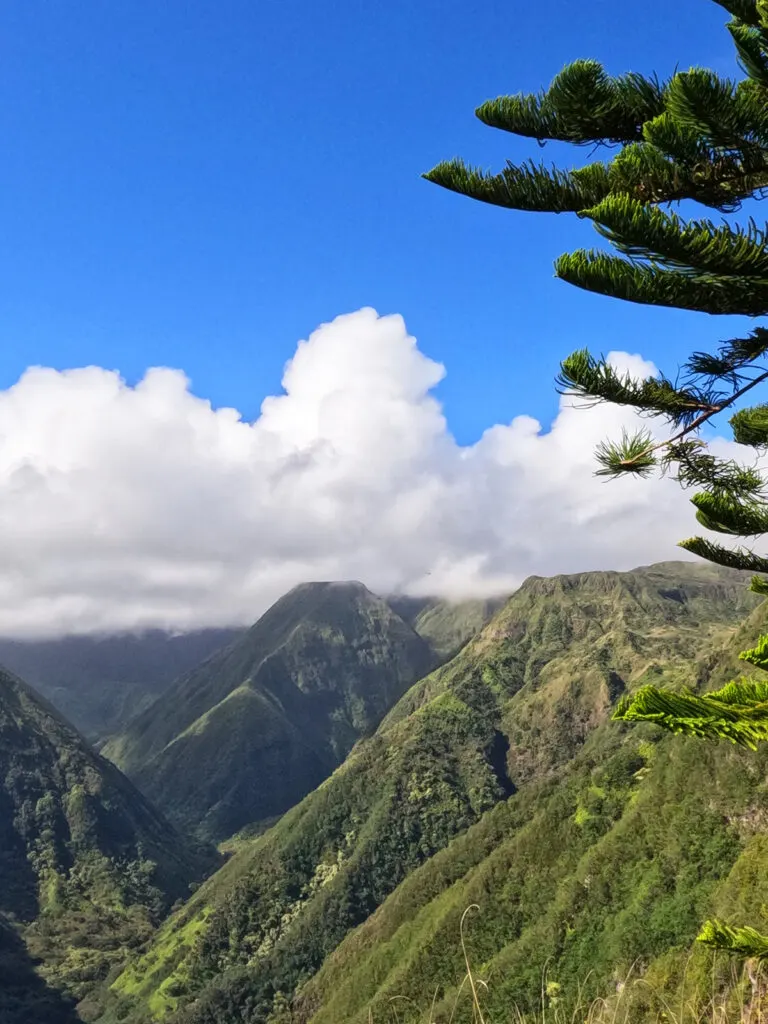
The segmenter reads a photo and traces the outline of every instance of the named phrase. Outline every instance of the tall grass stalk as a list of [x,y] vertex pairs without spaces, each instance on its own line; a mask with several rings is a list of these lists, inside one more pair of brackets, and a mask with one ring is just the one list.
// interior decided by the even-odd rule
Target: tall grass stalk
[[[469,912],[481,909],[474,903],[465,909],[460,919],[459,934],[466,971],[456,990],[449,1018],[435,1018],[440,988],[434,990],[429,1008],[424,1014],[414,1001],[406,997],[392,997],[390,1003],[392,1024],[456,1024],[463,997],[469,992],[471,1002],[472,1024],[768,1024],[768,981],[765,970],[759,964],[750,961],[740,966],[733,962],[726,981],[717,969],[717,954],[713,955],[710,998],[702,1004],[686,992],[690,958],[686,961],[677,999],[670,1001],[660,987],[641,977],[633,977],[638,964],[632,964],[623,982],[616,983],[616,995],[587,1001],[583,994],[589,975],[580,983],[576,998],[567,1005],[558,999],[558,983],[549,981],[549,961],[543,967],[539,1009],[524,1011],[514,1004],[501,1018],[491,1019],[481,1003],[481,993],[488,990],[488,983],[479,977],[472,965],[466,942],[465,925]],[[639,988],[646,988],[654,1006],[642,1009],[627,996]],[[370,1009],[367,1024],[377,1024]],[[400,1006],[408,1016],[407,1022],[401,1017]]]

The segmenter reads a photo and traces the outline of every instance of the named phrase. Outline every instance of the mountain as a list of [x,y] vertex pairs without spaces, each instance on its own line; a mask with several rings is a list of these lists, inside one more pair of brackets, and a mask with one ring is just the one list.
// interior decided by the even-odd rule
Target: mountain
[[[20,978],[39,979],[14,995],[7,987],[0,999],[3,1023],[69,1019],[65,995],[82,1000],[131,949],[145,940],[173,902],[189,894],[189,884],[199,879],[217,863],[213,851],[185,841],[111,763],[98,756],[56,710],[17,678],[0,669],[0,970]],[[32,1004],[50,1004],[50,1017],[32,1017]],[[41,961],[39,975],[33,969],[33,961]]]
[[279,816],[324,780],[343,759],[360,737],[369,734],[403,693],[435,664],[429,645],[384,602],[358,583],[315,583],[298,586],[272,606],[238,641],[174,683],[160,699],[103,749],[174,822],[208,838],[221,839],[250,824]]
[[[600,981],[624,942],[641,950],[643,927],[656,911],[648,957],[694,937],[704,901],[739,856],[740,843],[722,814],[727,803],[744,810],[761,782],[760,763],[739,792],[744,757],[737,752],[703,757],[701,745],[676,745],[608,720],[617,698],[651,679],[672,685],[703,684],[733,660],[722,649],[757,602],[741,573],[694,563],[669,563],[626,572],[529,579],[454,659],[415,684],[326,781],[261,836],[233,844],[234,855],[159,931],[145,955],[132,960],[112,983],[104,1022],[167,1018],[186,1024],[243,1024],[361,1021],[388,1019],[392,997],[402,994],[426,1014],[435,988],[440,1006],[432,1020],[449,1019],[443,1001],[462,980],[458,916],[471,901],[483,905],[484,917],[472,923],[472,951],[481,970],[500,952],[497,970],[506,1002],[494,1004],[497,1020],[538,997],[545,960],[560,957],[576,916],[592,904],[562,980],[564,991],[588,965],[591,946],[600,943]],[[610,901],[617,924],[602,910]]]
[[[745,990],[734,976],[732,962],[695,942],[702,921],[712,916],[766,930],[768,901],[768,749],[753,752],[671,736],[648,726],[631,728],[613,722],[601,724],[557,779],[541,780],[491,812],[409,876],[359,928],[348,935],[294,999],[292,1024],[361,1024],[384,1017],[393,996],[428,1010],[434,992],[434,1020],[451,1015],[466,968],[460,940],[460,921],[468,906],[477,908],[465,925],[466,948],[480,978],[490,981],[481,1001],[488,1019],[503,1019],[515,1008],[531,1014],[582,1001],[581,1018],[592,1000],[604,1000],[602,1020],[661,1020],[673,1005],[692,1019],[742,1019]],[[698,665],[699,681],[709,687],[722,685],[718,670],[737,662],[737,654],[768,629],[768,607],[761,605],[726,647],[716,648]],[[544,969],[554,987],[554,1004],[540,1006]],[[474,1019],[466,999],[452,1018],[460,1024]]]
[[459,602],[452,602],[431,597],[423,598],[413,598],[399,595],[387,598],[389,604],[430,646],[440,662],[448,660],[456,654],[466,642],[483,628],[492,617],[506,602],[507,598],[476,599]]
[[[199,629],[178,635],[161,630],[93,636],[75,635],[52,639],[26,639],[0,638],[0,664],[24,680],[47,699],[92,742],[98,743],[123,730],[132,719],[148,708],[171,683],[241,637],[245,627]],[[504,600],[475,600],[453,603],[434,598],[394,597],[386,601],[428,643],[440,661],[454,655],[469,638],[482,628]]]
[[177,636],[157,629],[142,633],[95,636],[67,636],[62,638],[40,640],[0,638],[0,664],[24,680],[47,699],[92,742],[102,740],[125,726],[129,720],[150,705],[173,680],[240,636],[243,629],[201,629]]

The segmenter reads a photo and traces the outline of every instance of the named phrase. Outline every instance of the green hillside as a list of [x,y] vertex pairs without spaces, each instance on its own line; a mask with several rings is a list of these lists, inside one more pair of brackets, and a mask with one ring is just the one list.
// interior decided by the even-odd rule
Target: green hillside
[[[467,947],[479,977],[489,982],[481,1000],[490,1020],[510,1020],[514,1007],[533,1013],[540,1005],[544,967],[561,1001],[608,999],[603,1018],[612,1019],[620,998],[629,1020],[659,1019],[669,1003],[683,1003],[694,1021],[716,993],[727,987],[731,964],[714,956],[693,942],[703,919],[713,912],[755,926],[765,925],[767,886],[768,754],[667,736],[652,728],[630,729],[611,722],[598,726],[574,760],[554,779],[539,781],[496,809],[410,876],[361,927],[347,937],[297,995],[292,1021],[322,1024],[387,1020],[393,996],[425,1011],[436,993],[435,1020],[453,1011],[465,967],[459,940],[460,919],[467,907],[476,906],[466,929]],[[761,605],[735,637],[700,666],[701,680],[715,686],[736,660],[736,653],[768,625],[768,611]],[[474,1019],[466,997],[452,1019],[463,1024]],[[423,1019],[409,1010],[399,1019],[409,1022]]]
[[478,633],[504,604],[507,598],[478,599],[455,602],[433,598],[411,598],[403,596],[386,598],[389,604],[431,647],[439,661],[445,661],[454,656],[474,635]]
[[[29,986],[30,999],[54,1003],[58,998],[50,989],[60,990],[74,999],[87,998],[94,986],[139,943],[145,940],[173,902],[188,895],[190,884],[216,865],[213,851],[187,843],[112,764],[97,755],[58,713],[17,678],[0,670],[0,969],[33,979],[32,959],[41,961],[40,980]],[[3,1021],[25,1024],[33,1019],[20,985],[17,997],[6,987]],[[15,1018],[10,1007],[20,1000]],[[62,1008],[62,1021],[69,1018]]]
[[358,583],[318,583],[299,586],[280,600],[237,642],[176,682],[152,707],[105,747],[104,754],[113,759],[174,822],[211,838],[222,839],[255,822],[279,816],[325,779],[342,760],[361,736],[371,733],[400,696],[436,662],[430,648],[387,604]]
[[[232,859],[165,923],[147,952],[114,980],[109,1020],[161,1019],[175,1012],[187,1024],[235,1024],[282,1019],[278,1008],[296,996],[293,1012],[302,1020],[366,1020],[370,1001],[379,1007],[394,994],[431,999],[430,978],[443,985],[460,980],[457,918],[466,903],[450,886],[485,864],[477,885],[503,926],[490,927],[480,962],[507,948],[506,935],[530,921],[540,921],[550,895],[634,801],[644,768],[652,767],[657,746],[607,720],[617,697],[651,678],[680,684],[725,669],[720,654],[704,669],[690,661],[691,647],[705,655],[722,647],[755,602],[740,573],[704,566],[672,563],[633,571],[529,580],[455,659],[412,687],[369,739],[359,743],[338,771],[262,836],[240,844]],[[740,847],[730,833],[710,851],[700,842],[712,881],[730,868]],[[550,949],[543,941],[531,948],[528,979],[538,976]],[[431,933],[418,931],[426,920],[441,932],[425,962],[416,955]],[[697,805],[687,810],[694,852],[699,842],[696,821],[710,822]],[[681,868],[691,852],[680,839],[670,870]],[[706,758],[694,744],[689,753],[671,752],[673,758]],[[656,844],[631,837],[632,855]],[[677,812],[675,785],[669,785],[668,804]],[[685,762],[670,778],[685,779]],[[700,918],[692,912],[686,920],[693,929]]]
[[175,636],[159,630],[150,630],[143,633],[96,636],[68,636],[52,639],[16,639],[0,638],[0,665],[21,678],[47,699],[89,740],[96,743],[126,726],[130,720],[146,708],[180,675],[190,670],[213,653],[235,640],[244,630],[235,628],[198,630]]

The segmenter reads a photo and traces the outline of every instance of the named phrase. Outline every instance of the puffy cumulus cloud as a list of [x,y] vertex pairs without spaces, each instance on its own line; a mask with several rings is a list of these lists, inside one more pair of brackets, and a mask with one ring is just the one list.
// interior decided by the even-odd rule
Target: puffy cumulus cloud
[[[632,413],[617,408],[574,409],[564,402],[548,432],[526,414],[490,428],[473,447],[457,446],[433,392],[445,370],[420,352],[401,318],[363,309],[325,324],[300,344],[283,377],[284,394],[267,398],[255,423],[245,423],[234,409],[216,409],[192,393],[183,372],[154,368],[133,388],[112,372],[93,367],[63,372],[32,367],[0,399],[0,634],[17,636],[159,627],[180,628],[251,621],[291,586],[306,580],[359,578],[376,591],[437,592],[453,598],[510,591],[528,575],[624,567],[680,556],[674,542],[691,531],[691,507],[671,480],[602,482],[594,477],[594,444],[633,422]],[[636,371],[654,371],[637,356],[614,354],[613,361]]]

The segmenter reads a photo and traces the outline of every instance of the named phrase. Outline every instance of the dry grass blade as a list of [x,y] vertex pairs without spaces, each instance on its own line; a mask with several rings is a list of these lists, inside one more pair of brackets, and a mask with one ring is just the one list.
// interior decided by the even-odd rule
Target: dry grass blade
[[479,906],[474,904],[467,907],[463,913],[460,922],[460,934],[461,944],[467,970],[467,975],[471,988],[473,1003],[473,1016],[477,1024],[486,1024],[480,1005],[475,980],[472,971],[466,947],[464,935],[464,924],[467,914],[472,910],[480,910]]

